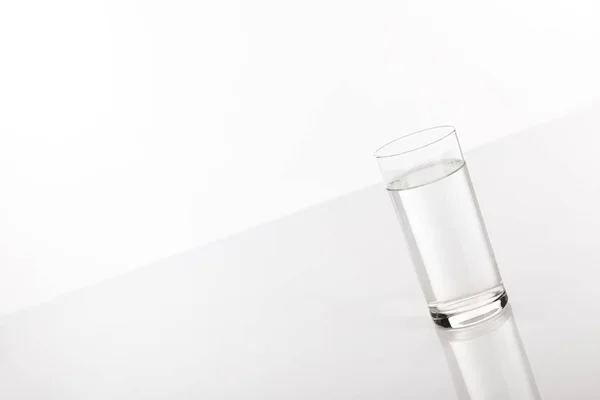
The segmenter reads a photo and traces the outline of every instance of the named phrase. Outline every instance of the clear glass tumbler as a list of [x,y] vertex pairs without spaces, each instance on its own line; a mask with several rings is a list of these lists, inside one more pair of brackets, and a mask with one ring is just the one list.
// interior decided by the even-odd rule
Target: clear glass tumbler
[[412,133],[401,137],[383,146],[374,153],[404,232],[415,268],[433,320],[439,326],[452,328],[468,326],[492,317],[504,308],[508,300],[497,265],[463,154],[454,128],[450,126],[440,126]]

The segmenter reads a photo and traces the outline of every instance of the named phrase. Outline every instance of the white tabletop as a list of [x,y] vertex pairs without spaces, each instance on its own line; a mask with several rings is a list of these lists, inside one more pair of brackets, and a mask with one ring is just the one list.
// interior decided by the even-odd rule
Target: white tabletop
[[[0,399],[434,399],[487,398],[490,387],[524,385],[538,389],[543,399],[600,398],[600,327],[595,314],[600,311],[600,295],[597,290],[600,238],[599,183],[595,172],[600,170],[598,129],[592,112],[561,119],[474,150],[466,156],[514,313],[505,317],[504,327],[517,323],[518,333],[497,326],[477,335],[476,354],[487,354],[483,361],[466,350],[452,350],[452,339],[441,338],[430,320],[393,209],[382,186],[370,187],[215,243],[64,296],[49,303],[0,319]],[[498,381],[476,375],[487,366],[499,367]]]

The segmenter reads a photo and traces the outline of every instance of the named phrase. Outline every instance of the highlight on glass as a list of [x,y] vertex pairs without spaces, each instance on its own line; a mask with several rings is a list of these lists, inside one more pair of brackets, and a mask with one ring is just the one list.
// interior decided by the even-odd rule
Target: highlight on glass
[[375,153],[385,184],[403,229],[414,265],[433,320],[437,325],[448,328],[469,326],[490,318],[499,313],[507,305],[508,300],[465,160],[455,130],[452,126],[440,126],[405,135],[379,148]]

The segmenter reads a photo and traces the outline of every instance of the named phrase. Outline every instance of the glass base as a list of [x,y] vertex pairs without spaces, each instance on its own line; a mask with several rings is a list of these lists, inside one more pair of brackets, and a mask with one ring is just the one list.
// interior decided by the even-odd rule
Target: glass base
[[430,304],[429,308],[431,316],[435,324],[444,328],[461,328],[473,325],[489,319],[500,313],[508,303],[508,297],[503,285],[501,285],[484,292],[467,298],[448,302]]

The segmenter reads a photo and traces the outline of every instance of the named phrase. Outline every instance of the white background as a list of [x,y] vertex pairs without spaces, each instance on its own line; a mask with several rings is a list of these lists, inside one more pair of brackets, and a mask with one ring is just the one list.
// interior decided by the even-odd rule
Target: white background
[[600,88],[600,59],[596,50],[600,29],[596,21],[600,8],[592,2],[454,2],[309,0],[303,2],[273,1],[37,1],[24,0],[0,2],[0,313],[10,312],[306,207],[378,181],[378,172],[370,154],[379,145],[402,133],[441,123],[457,125],[464,148],[470,148],[595,102]]

